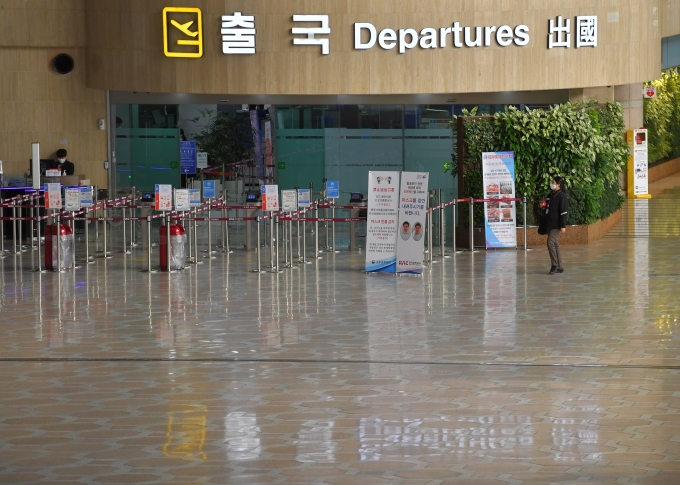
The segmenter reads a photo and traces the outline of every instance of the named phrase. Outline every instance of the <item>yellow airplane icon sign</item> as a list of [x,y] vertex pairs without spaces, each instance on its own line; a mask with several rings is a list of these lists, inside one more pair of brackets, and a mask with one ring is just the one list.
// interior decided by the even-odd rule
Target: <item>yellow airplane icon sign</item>
[[167,7],[163,9],[163,24],[164,52],[166,57],[195,58],[200,58],[203,54],[202,14],[200,9],[194,8]]

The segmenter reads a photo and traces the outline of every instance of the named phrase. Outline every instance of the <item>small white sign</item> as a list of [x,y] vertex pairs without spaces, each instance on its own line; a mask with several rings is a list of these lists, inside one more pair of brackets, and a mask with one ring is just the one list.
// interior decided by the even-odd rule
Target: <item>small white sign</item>
[[297,196],[296,190],[282,190],[282,201],[283,211],[288,212],[293,212],[298,209]]
[[91,186],[89,186],[86,188],[80,189],[80,203],[81,207],[93,207],[93,190]]
[[647,99],[653,99],[657,97],[657,87],[653,85],[643,86],[643,97]]
[[189,193],[189,203],[192,208],[199,207],[201,204],[201,193],[200,189],[188,189]]
[[65,210],[73,212],[78,212],[81,208],[81,198],[80,189],[69,188],[65,190]]
[[197,152],[197,163],[196,167],[199,169],[204,169],[208,167],[208,153],[206,152]]
[[189,193],[188,189],[175,189],[175,211],[186,211],[190,210],[191,206],[190,207]]
[[157,184],[155,187],[155,210],[160,211],[172,211],[172,185],[166,184]]
[[279,209],[278,189],[278,185],[261,185],[262,197],[262,211],[278,211]]
[[309,189],[299,189],[298,192],[298,207],[304,207],[302,208],[310,207],[311,205],[311,190]]
[[45,185],[45,197],[46,209],[62,209],[61,184],[57,183],[49,183]]
[[47,169],[45,173],[46,177],[58,177],[62,175],[62,171],[61,171],[57,169]]

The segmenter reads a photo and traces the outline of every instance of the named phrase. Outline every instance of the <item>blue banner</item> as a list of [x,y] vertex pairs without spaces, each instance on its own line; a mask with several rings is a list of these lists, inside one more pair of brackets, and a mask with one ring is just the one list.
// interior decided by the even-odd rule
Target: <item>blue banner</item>
[[339,188],[339,181],[337,180],[328,180],[326,183],[326,190],[327,194],[326,194],[328,198],[338,198],[340,197]]
[[205,180],[207,181],[203,181],[203,195],[204,199],[208,199],[215,198],[215,181],[213,180]]

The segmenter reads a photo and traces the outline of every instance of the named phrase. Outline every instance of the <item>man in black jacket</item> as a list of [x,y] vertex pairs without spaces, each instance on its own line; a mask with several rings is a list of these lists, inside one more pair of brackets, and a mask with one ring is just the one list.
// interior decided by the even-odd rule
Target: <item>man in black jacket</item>
[[568,199],[563,186],[565,180],[561,177],[557,176],[552,181],[550,186],[551,190],[550,194],[546,199],[547,205],[545,214],[546,216],[546,228],[548,232],[548,237],[547,244],[551,260],[551,265],[550,274],[563,273],[564,269],[562,263],[559,242],[559,235],[566,232],[566,228],[568,213]]
[[66,159],[67,153],[66,149],[59,149],[56,153],[57,159],[57,163],[55,168],[61,171],[67,175],[74,175],[75,169],[74,164]]

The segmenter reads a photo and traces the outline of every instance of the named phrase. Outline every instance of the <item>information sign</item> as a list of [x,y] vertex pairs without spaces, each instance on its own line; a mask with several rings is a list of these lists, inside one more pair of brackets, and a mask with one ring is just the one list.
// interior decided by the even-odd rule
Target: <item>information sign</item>
[[329,198],[338,198],[340,197],[339,188],[339,181],[337,180],[328,180],[326,183],[326,196]]
[[208,167],[208,153],[206,152],[197,152],[196,157],[197,155],[196,164],[196,168],[200,169],[204,169]]
[[397,264],[396,273],[422,274],[423,268],[423,257],[424,251],[426,214],[428,202],[428,184],[429,174],[424,172],[402,172],[401,179],[400,202],[397,247]]
[[278,189],[278,185],[261,185],[262,197],[262,211],[279,211]]
[[79,188],[67,188],[65,191],[65,210],[73,212],[78,212],[81,208],[81,196]]
[[210,199],[215,198],[215,181],[213,180],[207,180],[203,181],[203,198],[206,199]]
[[175,211],[186,211],[190,210],[189,193],[188,189],[175,189]]
[[302,208],[310,207],[311,205],[311,190],[309,189],[298,189],[298,207],[304,207]]
[[288,212],[293,212],[298,209],[297,196],[296,190],[282,190],[282,207],[283,211]]
[[155,184],[155,210],[160,211],[172,211],[172,185],[166,184]]
[[93,207],[93,190],[92,186],[84,186],[86,187],[81,187],[80,192],[80,203],[81,207]]
[[367,228],[366,255],[365,268],[366,272],[394,273],[396,269],[396,252],[399,194],[399,172],[373,172],[369,173],[368,189]]
[[189,193],[189,203],[191,208],[199,207],[201,203],[200,189],[188,189]]
[[651,198],[648,192],[648,174],[649,170],[648,163],[648,133],[647,129],[638,129],[634,130],[628,130],[627,137],[629,148],[628,179],[628,198]]
[[504,202],[503,199],[515,198],[515,185],[514,152],[484,152],[482,156],[484,199],[493,199],[492,202],[484,203],[486,248],[513,248],[517,246],[516,216],[516,207],[515,202]]
[[183,175],[192,175],[196,174],[197,159],[196,146],[196,141],[180,141],[180,173]]
[[46,209],[61,209],[62,207],[61,183],[48,183],[44,185]]

